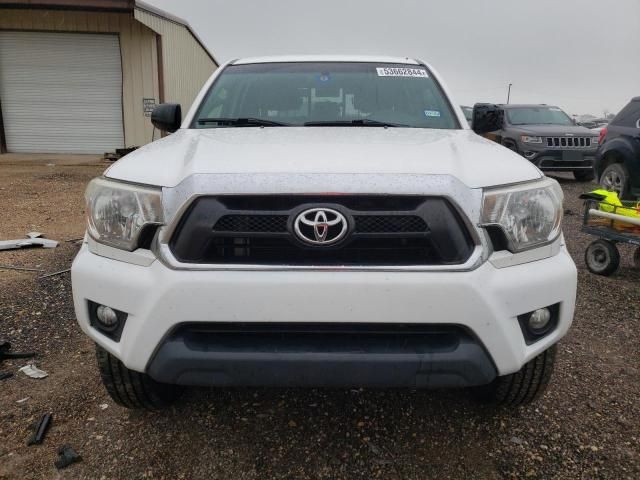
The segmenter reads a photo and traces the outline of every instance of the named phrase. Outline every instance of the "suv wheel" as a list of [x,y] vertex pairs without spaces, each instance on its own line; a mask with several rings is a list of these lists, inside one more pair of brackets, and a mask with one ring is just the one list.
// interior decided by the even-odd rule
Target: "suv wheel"
[[126,408],[135,409],[157,410],[168,406],[178,397],[181,390],[179,386],[158,383],[147,375],[126,368],[122,362],[98,345],[96,345],[96,356],[103,383],[112,399],[118,404]]
[[479,388],[477,392],[480,401],[500,406],[515,407],[528,404],[535,400],[545,391],[550,379],[555,361],[557,346],[553,345],[527,363],[516,373],[498,377],[490,384]]
[[593,180],[595,177],[595,175],[592,168],[588,170],[579,170],[573,171],[573,175],[576,180],[580,182],[585,182]]
[[620,163],[613,163],[606,167],[601,176],[600,180],[600,184],[605,190],[617,192],[620,198],[626,198],[629,193],[629,174],[625,166]]
[[504,139],[503,142],[503,146],[519,154],[518,149],[516,142],[510,139]]

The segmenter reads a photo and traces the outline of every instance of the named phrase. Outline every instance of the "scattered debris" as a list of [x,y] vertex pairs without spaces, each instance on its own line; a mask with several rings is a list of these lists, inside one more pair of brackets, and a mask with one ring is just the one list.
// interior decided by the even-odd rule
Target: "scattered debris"
[[63,469],[74,463],[76,463],[82,460],[82,458],[70,445],[66,444],[59,448],[58,447],[57,453],[60,458],[55,461],[55,466],[58,470]]
[[42,443],[47,432],[51,424],[52,418],[52,414],[48,413],[44,414],[36,426],[35,430],[33,434],[27,443],[28,446],[40,444]]
[[85,237],[84,236],[82,237],[75,238],[67,240],[66,241],[66,242],[71,243],[78,243],[84,241]]
[[33,358],[36,354],[33,352],[9,352],[11,345],[8,341],[0,340],[0,361],[7,359],[20,359]]
[[101,410],[106,410],[108,408],[108,404],[104,403],[102,404],[100,404],[99,407]]
[[9,372],[0,372],[0,380],[3,380],[9,378],[13,376],[13,373]]
[[20,267],[11,265],[0,265],[0,269],[15,270],[19,271],[38,272],[44,272],[44,270],[35,268]]
[[67,269],[43,275],[39,277],[38,278],[38,279],[42,279],[58,275],[66,273],[71,271],[71,267]]
[[38,368],[32,363],[18,369],[22,372],[31,378],[38,379],[42,379],[47,377],[48,373]]
[[42,238],[43,233],[37,232],[29,232],[26,239],[6,240],[0,242],[0,250],[19,249],[25,247],[32,247],[55,248],[58,244],[58,242],[53,240]]
[[31,397],[26,397],[21,399],[20,399],[15,402],[19,404],[20,404],[25,402],[29,400],[30,398]]

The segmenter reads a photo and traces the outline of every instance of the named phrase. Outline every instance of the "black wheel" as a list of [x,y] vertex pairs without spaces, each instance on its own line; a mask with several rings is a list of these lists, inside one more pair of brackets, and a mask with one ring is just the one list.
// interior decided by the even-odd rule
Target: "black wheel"
[[635,268],[639,268],[640,270],[640,247],[637,247],[634,253],[633,260]]
[[574,178],[578,181],[581,182],[585,182],[593,180],[595,176],[593,169],[588,169],[590,170],[577,170],[573,171]]
[[504,139],[502,144],[507,148],[517,153],[519,153],[518,150],[517,143],[510,139]]
[[600,184],[605,190],[617,192],[621,199],[625,199],[630,195],[629,180],[629,174],[627,169],[622,163],[613,163],[606,167],[601,176],[600,180]]
[[606,276],[610,275],[618,269],[620,262],[620,257],[619,252],[615,244],[608,240],[599,239],[591,243],[587,248],[585,252],[585,262],[589,271],[595,274]]
[[528,404],[534,401],[546,390],[552,374],[556,355],[556,344],[526,363],[518,372],[498,377],[490,384],[479,388],[476,393],[479,400],[485,403],[501,406],[515,407]]
[[118,404],[126,408],[135,409],[158,410],[168,406],[178,397],[181,390],[179,386],[158,383],[147,375],[126,368],[122,362],[98,345],[96,345],[96,356],[103,383],[111,398]]

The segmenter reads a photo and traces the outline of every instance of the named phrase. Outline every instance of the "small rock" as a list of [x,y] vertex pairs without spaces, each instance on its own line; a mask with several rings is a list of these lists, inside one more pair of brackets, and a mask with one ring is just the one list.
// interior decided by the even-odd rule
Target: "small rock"
[[621,416],[616,419],[617,423],[624,427],[631,427],[631,423],[624,418],[624,417]]
[[291,420],[288,422],[288,426],[294,428],[298,425],[297,424],[295,421]]
[[524,441],[518,437],[516,436],[512,436],[510,440],[512,444],[513,443],[519,445],[523,445]]

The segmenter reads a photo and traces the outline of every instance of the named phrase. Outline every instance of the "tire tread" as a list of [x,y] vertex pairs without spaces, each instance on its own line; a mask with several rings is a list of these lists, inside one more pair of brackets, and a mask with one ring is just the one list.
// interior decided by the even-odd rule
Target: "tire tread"
[[109,395],[117,404],[130,409],[158,410],[166,407],[180,394],[180,387],[158,383],[146,374],[130,370],[119,360],[101,347],[96,344],[96,356],[103,383]]
[[492,383],[479,390],[481,400],[492,404],[509,407],[515,407],[528,404],[534,401],[542,395],[549,383],[555,361],[557,347],[554,345],[527,363],[517,372],[496,378]]

